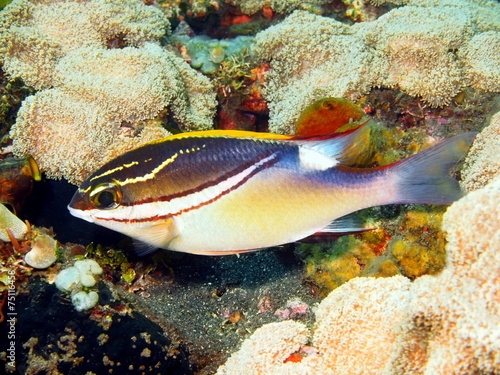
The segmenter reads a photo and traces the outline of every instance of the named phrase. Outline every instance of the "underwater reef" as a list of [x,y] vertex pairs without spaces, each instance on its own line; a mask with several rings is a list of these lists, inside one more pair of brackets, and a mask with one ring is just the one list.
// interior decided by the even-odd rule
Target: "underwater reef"
[[[0,372],[11,374],[99,374],[103,373],[200,375],[217,374],[500,374],[500,231],[500,3],[492,0],[0,0]],[[471,131],[479,132],[464,162],[453,171],[464,190],[464,197],[450,206],[412,205],[376,207],[359,212],[359,218],[375,229],[318,243],[291,244],[233,257],[205,257],[162,251],[143,257],[135,256],[133,241],[69,216],[66,207],[76,186],[100,166],[129,150],[177,132],[217,129],[300,134],[304,114],[312,105],[334,97],[353,100],[359,112],[346,114],[346,130],[369,119],[366,152],[356,160],[356,166],[375,167],[396,162],[455,135]],[[15,366],[9,365],[9,331],[15,329]],[[311,112],[309,119],[327,127],[326,112]],[[9,323],[9,298],[15,299],[16,323]]]

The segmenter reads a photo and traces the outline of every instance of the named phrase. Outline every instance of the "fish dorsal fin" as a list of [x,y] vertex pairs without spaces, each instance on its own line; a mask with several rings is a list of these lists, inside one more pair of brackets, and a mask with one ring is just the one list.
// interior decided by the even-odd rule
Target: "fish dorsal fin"
[[366,125],[370,120],[367,120],[356,128],[345,132],[327,136],[301,137],[296,137],[291,141],[299,143],[300,147],[318,152],[344,165],[351,165],[360,161],[360,154],[363,154],[362,150],[368,148],[370,143],[370,127]]
[[275,140],[288,140],[293,138],[293,136],[279,134],[259,132],[246,131],[238,130],[222,130],[217,129],[213,130],[181,133],[169,136],[165,138],[155,141],[150,143],[160,143],[166,141],[184,138],[207,137],[226,137],[247,138]]
[[170,241],[178,235],[178,232],[173,218],[168,218],[157,223],[149,224],[141,229],[141,238],[134,241],[134,249],[139,256],[143,256],[151,253],[160,248],[167,249]]

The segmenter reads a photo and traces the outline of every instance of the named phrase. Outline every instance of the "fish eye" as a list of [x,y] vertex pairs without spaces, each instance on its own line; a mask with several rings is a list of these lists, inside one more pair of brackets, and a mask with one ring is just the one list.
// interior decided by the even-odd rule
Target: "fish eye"
[[114,182],[110,182],[104,183],[98,185],[90,191],[89,196],[90,203],[97,209],[108,210],[113,209],[119,206],[122,200],[122,194],[119,185]]
[[322,103],[323,108],[328,109],[335,109],[335,104],[331,101],[326,101]]

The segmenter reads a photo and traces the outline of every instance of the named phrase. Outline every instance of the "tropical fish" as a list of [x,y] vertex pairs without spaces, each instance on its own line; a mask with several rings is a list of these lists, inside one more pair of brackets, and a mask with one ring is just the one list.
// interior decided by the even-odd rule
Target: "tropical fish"
[[345,132],[345,131],[359,127],[365,121],[362,121],[365,116],[364,110],[349,100],[342,98],[328,97],[317,100],[303,110],[295,126],[295,135],[300,136],[306,136],[321,135]]
[[464,157],[474,138],[475,133],[466,133],[447,140],[399,162],[377,168],[354,168],[349,166],[350,158],[364,146],[359,144],[360,134],[367,127],[361,126],[354,130],[334,135],[295,138],[281,135],[233,131],[217,131],[186,133],[169,137],[148,144],[126,153],[103,166],[82,183],[68,207],[72,215],[127,235],[148,245],[147,251],[159,248],[198,254],[219,255],[250,251],[297,241],[318,233],[334,234],[364,230],[343,217],[360,209],[381,205],[401,203],[419,203],[448,204],[462,196],[462,192],[457,181],[449,176],[450,170]]

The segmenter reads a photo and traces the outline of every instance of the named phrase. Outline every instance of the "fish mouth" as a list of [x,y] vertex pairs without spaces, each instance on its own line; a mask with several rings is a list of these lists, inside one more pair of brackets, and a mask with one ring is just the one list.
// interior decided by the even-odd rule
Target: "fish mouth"
[[86,215],[84,211],[71,207],[71,205],[68,205],[67,207],[71,215],[72,215],[75,217],[82,219],[91,223],[94,223],[95,221],[92,215]]

